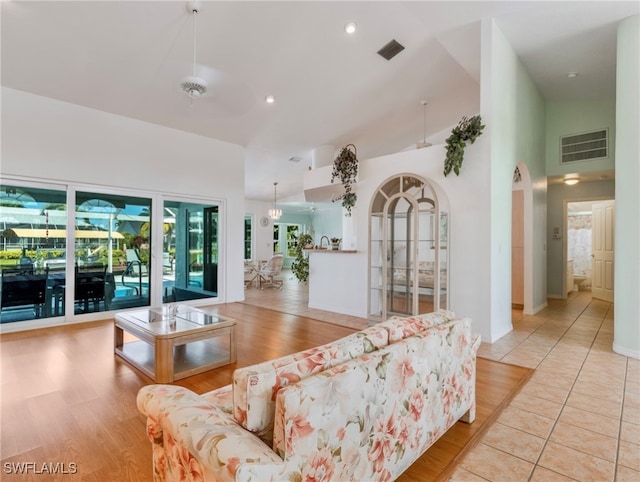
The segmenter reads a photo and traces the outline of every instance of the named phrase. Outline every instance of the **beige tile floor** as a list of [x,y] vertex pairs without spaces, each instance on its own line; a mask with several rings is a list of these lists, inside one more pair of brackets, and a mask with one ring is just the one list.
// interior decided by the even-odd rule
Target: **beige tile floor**
[[613,304],[591,299],[591,292],[573,292],[568,300],[549,300],[549,306],[534,316],[525,316],[519,311],[513,311],[513,331],[495,343],[480,345],[479,356],[508,363],[535,368],[535,373],[475,448],[467,455],[451,478],[451,482],[484,480],[493,481],[640,481],[640,361],[613,353],[611,348],[613,340]]
[[[573,292],[568,300],[549,300],[549,306],[534,316],[524,316],[521,311],[513,310],[513,331],[493,344],[482,343],[478,356],[507,363],[534,368],[535,373],[477,445],[464,459],[451,478],[450,482],[475,481],[514,482],[591,481],[640,481],[640,361],[613,353],[611,348],[613,340],[613,304],[591,299],[591,292]],[[308,308],[307,290],[285,272],[282,290],[247,288],[245,302],[294,314],[299,314],[360,329],[368,326],[367,320]]]

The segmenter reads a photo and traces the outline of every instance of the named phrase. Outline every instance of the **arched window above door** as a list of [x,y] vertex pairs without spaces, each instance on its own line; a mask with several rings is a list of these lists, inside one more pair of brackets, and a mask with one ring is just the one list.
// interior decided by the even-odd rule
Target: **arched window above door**
[[386,180],[380,185],[372,198],[369,215],[369,284],[368,315],[372,321],[383,321],[392,316],[406,316],[429,312],[448,307],[447,247],[449,238],[448,223],[449,216],[447,203],[442,194],[439,198],[433,185],[427,180],[415,174],[401,174]]

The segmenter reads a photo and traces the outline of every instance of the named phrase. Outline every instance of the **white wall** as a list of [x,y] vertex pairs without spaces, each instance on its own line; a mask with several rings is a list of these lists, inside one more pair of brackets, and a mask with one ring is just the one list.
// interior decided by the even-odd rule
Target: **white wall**
[[245,214],[253,216],[254,249],[253,260],[266,260],[270,258],[273,252],[273,222],[270,218],[267,226],[262,226],[260,222],[262,217],[268,217],[268,210],[272,207],[272,203],[268,202],[252,200],[245,200]]
[[[335,237],[342,238],[343,236],[342,220],[343,214],[343,208],[339,202],[325,205],[313,213],[311,220],[314,230],[314,244],[320,245],[321,237],[326,235],[328,238]],[[327,245],[328,243],[325,239],[324,243]]]
[[640,163],[640,144],[638,134],[640,130],[639,108],[640,104],[640,17],[636,15],[621,22],[618,31],[617,56],[616,143],[616,177],[615,252],[614,339],[613,348],[616,352],[640,359]]
[[[526,162],[534,187],[532,198],[532,246],[530,255],[535,265],[532,278],[534,303],[542,305],[546,300],[545,236],[546,228],[546,179],[544,173],[544,101],[502,34],[492,21],[483,25],[483,49],[481,103],[485,131],[473,145],[467,147],[460,176],[451,175],[445,179],[443,173],[444,145],[398,153],[361,162],[357,189],[359,202],[353,212],[357,235],[357,255],[359,281],[353,286],[367,286],[368,221],[369,203],[378,187],[388,178],[401,173],[412,173],[429,179],[437,190],[447,197],[450,208],[450,240],[449,244],[450,306],[458,315],[473,318],[473,331],[481,333],[484,341],[493,342],[511,330],[511,193],[513,172],[518,161]],[[354,288],[351,309],[361,311],[366,310],[366,293]]]
[[[366,160],[360,164],[358,188],[358,203],[353,213],[357,234],[357,255],[361,266],[358,271],[361,277],[358,286],[367,286],[368,218],[370,200],[379,187],[386,179],[401,173],[411,173],[427,178],[438,192],[448,199],[450,214],[449,266],[450,286],[450,308],[460,316],[472,317],[474,332],[480,333],[485,341],[490,341],[491,328],[490,303],[490,275],[487,253],[489,249],[488,221],[489,215],[489,198],[488,183],[481,180],[486,174],[486,165],[482,158],[483,134],[473,146],[468,146],[460,176],[451,175],[445,179],[443,172],[445,150],[443,144]],[[366,308],[366,293],[354,290],[354,306]]]
[[226,207],[221,247],[224,251],[222,279],[226,279],[224,295],[228,302],[244,299],[242,262],[243,256],[244,180],[244,150],[240,146],[168,128],[2,87],[2,177],[14,176],[36,180],[55,180],[137,190],[142,194],[150,192],[222,200]]

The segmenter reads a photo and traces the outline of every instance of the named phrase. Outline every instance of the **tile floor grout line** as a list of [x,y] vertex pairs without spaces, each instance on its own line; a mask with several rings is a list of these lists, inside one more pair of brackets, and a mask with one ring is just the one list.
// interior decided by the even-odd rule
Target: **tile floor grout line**
[[623,393],[621,410],[620,417],[620,422],[618,428],[618,434],[616,447],[615,458],[615,464],[616,469],[614,475],[614,481],[617,480],[618,464],[620,457],[620,452],[622,437],[622,429],[623,419],[625,412],[624,408],[626,396],[626,384],[628,376],[629,364],[629,358],[627,358],[625,365],[625,373],[623,387]]
[[[593,348],[595,341],[605,319],[603,315],[597,332],[592,341],[588,351],[584,358],[568,392],[568,394],[560,410],[553,423],[550,431],[545,440],[538,456],[534,463],[534,467],[527,481],[531,481],[536,468],[539,466],[548,470],[552,470],[540,464],[543,453],[551,441],[551,437],[558,423],[561,416],[564,411],[571,394],[588,358],[589,354]],[[588,304],[576,317],[569,327],[565,331],[562,336],[547,353],[547,355],[537,364],[536,369],[542,363],[557,346],[565,335],[567,331],[577,323],[580,317],[588,307]],[[568,447],[584,454],[598,458],[601,460],[606,460],[592,454]],[[616,460],[614,463],[614,481],[617,464],[617,453],[616,455]],[[618,437],[617,444],[619,448],[619,439]],[[556,473],[560,473],[553,470],[552,471]],[[529,411],[524,409],[520,408],[522,410]],[[559,474],[565,476],[565,474]]]
[[[536,368],[546,359],[548,355],[557,345],[588,307],[590,303],[588,303],[576,317],[568,327],[563,331],[561,336],[557,340],[554,344],[549,350],[543,359],[537,364]],[[548,316],[536,329],[532,331],[511,350],[502,357],[499,361],[501,361],[510,354],[514,351],[520,347],[520,345],[528,339],[544,325],[544,323],[552,318],[551,316]],[[527,316],[524,316],[516,321],[525,321]],[[565,307],[573,302],[567,300],[564,304]],[[513,323],[512,324],[512,330],[513,328]]]

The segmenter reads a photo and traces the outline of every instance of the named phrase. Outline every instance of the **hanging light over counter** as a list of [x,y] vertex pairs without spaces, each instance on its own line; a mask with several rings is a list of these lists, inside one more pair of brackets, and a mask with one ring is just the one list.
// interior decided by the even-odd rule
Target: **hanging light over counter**
[[273,208],[268,210],[269,217],[273,220],[278,220],[282,215],[282,210],[277,208],[276,206],[277,196],[276,190],[277,182],[274,182],[274,204]]

